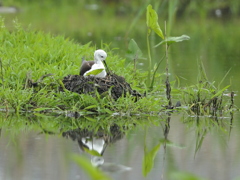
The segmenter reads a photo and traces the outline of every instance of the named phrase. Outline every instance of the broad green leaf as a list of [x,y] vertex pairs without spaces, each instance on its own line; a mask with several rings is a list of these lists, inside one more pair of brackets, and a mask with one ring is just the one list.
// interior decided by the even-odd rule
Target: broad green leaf
[[190,38],[190,37],[186,35],[181,35],[183,36],[173,37],[168,37],[159,43],[160,44],[155,45],[155,47],[157,47],[163,44],[167,43],[169,45],[173,43],[179,42],[187,40],[191,39]]
[[100,69],[96,69],[91,71],[86,74],[86,76],[92,75],[96,75],[100,73],[105,69],[101,68]]
[[127,57],[131,59],[131,60],[137,57],[141,57],[142,56],[142,52],[138,45],[137,44],[134,39],[131,39],[128,45]]
[[155,146],[151,151],[147,152],[145,151],[147,151],[145,147],[144,149],[145,153],[144,151],[143,167],[143,175],[145,176],[150,172],[153,167],[154,163],[154,160],[159,149],[161,144],[161,142]]
[[90,150],[87,148],[83,147],[84,151],[90,154],[91,155],[96,156],[100,156],[98,157],[102,156],[95,150]]
[[72,157],[71,158],[83,169],[84,169],[85,172],[90,176],[91,180],[110,180],[111,178],[95,167],[93,166],[92,165],[89,161],[90,160],[82,156],[76,155],[78,154],[74,154],[70,156]]
[[147,8],[146,21],[148,29],[148,35],[150,35],[152,29],[159,37],[162,37],[160,38],[164,39],[164,36],[160,27],[158,23],[158,16],[155,10],[153,8],[152,10],[152,5],[148,5]]

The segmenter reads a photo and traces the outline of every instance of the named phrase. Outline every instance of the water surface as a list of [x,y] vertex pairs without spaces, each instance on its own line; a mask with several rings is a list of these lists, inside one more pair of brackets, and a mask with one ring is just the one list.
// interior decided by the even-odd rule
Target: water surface
[[[240,154],[239,156],[240,145],[239,141],[240,135],[240,130],[239,116],[235,115],[232,121],[232,128],[230,128],[231,121],[230,117],[212,119],[205,117],[186,117],[181,114],[172,114],[168,127],[166,119],[159,117],[144,118],[148,121],[154,122],[154,125],[138,125],[120,136],[108,144],[103,154],[104,161],[104,165],[111,163],[110,166],[116,166],[123,165],[127,170],[121,169],[113,172],[108,172],[110,168],[101,168],[114,179],[174,179],[175,176],[180,177],[189,173],[195,176],[211,180],[222,180],[240,178]],[[42,179],[60,180],[69,179],[89,179],[87,174],[78,166],[71,160],[70,155],[74,153],[87,157],[90,162],[91,156],[82,150],[77,139],[73,140],[69,137],[63,137],[64,133],[50,134],[43,133],[42,129],[36,126],[28,129],[27,125],[21,125],[19,130],[8,128],[5,127],[6,119],[2,118],[2,122],[0,148],[0,179],[12,180],[15,179],[33,180]],[[155,146],[161,142],[154,162],[154,166],[150,172],[146,177],[143,176],[142,167],[145,145],[149,151]],[[10,125],[12,119],[7,119]],[[81,121],[80,117],[77,121]],[[132,170],[128,170],[129,166]]]

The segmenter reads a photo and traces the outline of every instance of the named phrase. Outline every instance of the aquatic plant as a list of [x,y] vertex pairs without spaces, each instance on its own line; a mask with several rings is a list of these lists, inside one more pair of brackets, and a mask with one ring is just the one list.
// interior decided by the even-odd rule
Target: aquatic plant
[[[166,59],[166,79],[165,83],[166,87],[166,94],[168,102],[167,108],[173,108],[171,94],[171,85],[169,81],[169,69],[168,50],[170,45],[174,43],[185,41],[190,39],[190,37],[186,35],[182,35],[177,37],[166,36],[166,32],[170,33],[170,30],[167,31],[166,27],[172,28],[173,19],[175,11],[174,8],[176,5],[176,1],[171,1],[169,8],[169,19],[171,25],[167,26],[165,21],[165,38],[160,27],[158,23],[158,17],[157,13],[153,10],[151,5],[148,5],[147,10],[147,19],[146,21],[148,29],[147,38],[148,60],[148,74],[147,83],[149,89],[153,89],[155,80],[155,75],[163,59]],[[234,107],[233,97],[231,97],[231,105],[223,103],[223,94],[229,87],[228,85],[220,90],[220,85],[227,76],[228,71],[222,80],[219,84],[217,88],[208,80],[202,63],[199,67],[201,78],[198,79],[198,85],[191,90],[192,86],[187,87],[185,88],[189,90],[187,96],[185,90],[180,90],[174,89],[175,93],[180,91],[188,97],[182,96],[185,103],[189,105],[190,109],[196,113],[200,114],[204,111],[205,113],[210,114],[214,116],[218,110],[229,109],[222,106]],[[151,52],[152,48],[150,45],[149,38],[151,31],[153,31],[164,40],[153,47],[156,48],[162,45],[165,45],[165,53],[152,70],[152,61]],[[128,52],[128,56],[133,59],[135,64],[138,57],[142,57],[142,52],[135,41],[131,40],[129,43]],[[186,98],[188,98],[188,102],[185,102]],[[134,69],[136,69],[136,65],[134,65]],[[234,97],[234,93],[230,93],[233,94]]]
[[202,63],[199,63],[199,71],[197,79],[197,84],[195,85],[189,86],[181,90],[183,100],[189,107],[190,114],[193,113],[199,115],[203,115],[208,114],[206,115],[218,116],[216,115],[222,116],[223,111],[230,111],[234,109],[235,108],[233,99],[234,93],[235,92],[230,92],[230,98],[223,95],[227,92],[227,91],[230,86],[230,85],[224,86],[226,87],[221,88],[221,83],[226,77],[229,72],[229,70],[217,87],[214,83],[209,81]]
[[[164,36],[162,31],[158,23],[158,16],[156,12],[152,7],[153,6],[149,4],[147,7],[146,18],[146,22],[148,30],[147,31],[147,41],[148,63],[148,77],[146,81],[149,89],[152,90],[154,86],[155,79],[156,73],[161,63],[165,58],[166,60],[166,94],[168,102],[168,107],[172,109],[171,92],[171,86],[169,80],[169,74],[168,49],[170,45],[174,43],[183,41],[188,40],[191,38],[187,35],[183,35],[178,37],[169,37],[166,35]],[[151,51],[153,47],[151,47],[149,37],[150,36],[152,31],[154,31],[157,35],[163,39],[159,44],[155,45],[155,48],[161,45],[166,45],[165,48],[165,54],[159,60],[157,64],[152,69],[152,60]],[[128,49],[128,56],[129,58],[134,60],[134,69],[136,72],[136,60],[140,57],[142,56],[142,52],[135,41],[133,39],[129,42]],[[170,16],[170,24],[172,24],[172,20],[174,11],[172,10],[173,8],[174,10],[173,5],[169,7]],[[165,21],[165,34],[166,34],[166,23]]]

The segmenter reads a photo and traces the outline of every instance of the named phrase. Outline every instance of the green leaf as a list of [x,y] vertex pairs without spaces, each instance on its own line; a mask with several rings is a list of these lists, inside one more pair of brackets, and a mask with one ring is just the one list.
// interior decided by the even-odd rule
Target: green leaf
[[113,114],[113,112],[109,109],[105,108],[104,111],[109,114]]
[[133,59],[135,59],[136,57],[140,58],[138,57],[142,57],[142,52],[138,45],[137,44],[134,39],[131,39],[128,45],[127,57],[132,60]]
[[91,105],[89,106],[84,108],[84,110],[93,109],[97,108],[97,105]]
[[85,117],[85,118],[90,121],[92,122],[96,122],[97,120],[88,116]]
[[100,69],[96,69],[91,71],[86,74],[86,76],[92,75],[96,75],[100,73],[105,69],[101,68]]
[[158,23],[158,16],[155,10],[153,8],[152,10],[152,5],[149,5],[147,6],[146,21],[148,29],[148,35],[150,35],[152,29],[159,37],[162,37],[160,38],[164,39],[164,36],[160,27]]
[[147,152],[146,147],[144,148],[144,152],[143,167],[143,175],[145,176],[150,172],[153,167],[154,163],[154,160],[159,149],[161,144],[161,142],[155,146],[151,151]]
[[166,43],[169,45],[173,43],[179,42],[187,40],[191,39],[190,38],[190,37],[186,35],[181,35],[183,36],[173,37],[168,37],[164,40],[162,41],[158,44],[153,47],[157,47],[163,44],[167,44]]
[[222,89],[212,96],[211,99],[212,99],[222,94],[226,89],[230,87],[230,85],[228,85]]
[[85,172],[90,176],[91,180],[110,180],[111,178],[106,175],[101,171],[95,167],[93,166],[92,165],[89,161],[90,160],[82,156],[76,155],[78,154],[74,154],[70,156],[72,157],[71,158],[83,169],[84,169]]
[[89,150],[88,148],[84,147],[83,146],[84,151],[90,154],[91,155],[101,157],[101,155],[95,150]]

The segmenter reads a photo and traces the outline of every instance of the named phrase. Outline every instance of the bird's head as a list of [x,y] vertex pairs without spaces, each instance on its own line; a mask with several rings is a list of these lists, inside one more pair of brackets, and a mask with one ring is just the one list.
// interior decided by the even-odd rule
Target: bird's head
[[103,61],[107,58],[107,53],[103,50],[99,49],[95,51],[94,56],[94,60],[96,61],[100,61],[98,60]]

